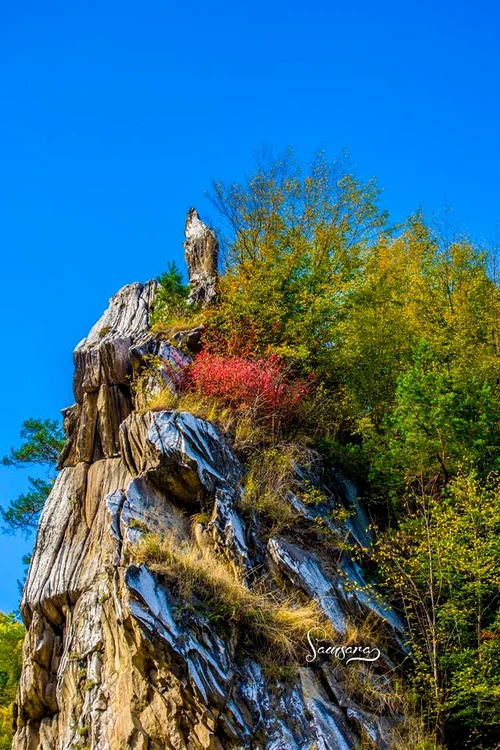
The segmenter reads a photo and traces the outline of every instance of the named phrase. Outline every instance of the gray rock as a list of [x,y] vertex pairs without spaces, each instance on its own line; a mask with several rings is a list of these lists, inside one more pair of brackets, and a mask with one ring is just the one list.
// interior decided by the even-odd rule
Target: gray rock
[[[182,381],[185,368],[191,363],[192,359],[178,348],[167,341],[163,334],[147,331],[138,338],[130,349],[130,354],[135,378],[141,377],[141,370],[146,368],[151,378],[149,390],[157,393],[164,387],[173,394],[178,394]],[[136,395],[135,400],[136,408],[144,408],[145,404],[139,403]]]
[[188,212],[185,229],[186,239],[184,243],[185,256],[188,269],[190,292],[188,300],[191,304],[201,304],[206,307],[215,301],[218,275],[217,267],[218,261],[218,243],[214,232],[202,222],[195,208],[191,208]]
[[132,396],[131,392],[132,364],[130,349],[149,328],[149,318],[157,285],[155,281],[149,281],[144,285],[137,283],[123,287],[109,302],[109,306],[100,319],[93,327],[88,336],[79,343],[74,352],[75,373],[73,383],[76,404],[64,410],[64,425],[68,441],[60,457],[58,468],[74,466],[81,461],[89,463],[104,458],[111,458],[119,455],[118,426],[132,410]]
[[183,349],[187,349],[190,353],[195,354],[199,353],[202,348],[202,337],[205,326],[203,325],[196,326],[198,327],[176,332],[171,339],[177,343],[175,344]]
[[340,636],[345,636],[347,629],[347,622],[345,613],[342,609],[334,583],[323,571],[319,562],[313,554],[279,538],[271,538],[268,543],[268,549],[271,559],[277,566],[293,583],[297,587],[305,592],[316,601],[330,621],[334,629]]
[[75,373],[74,378],[74,391],[77,402],[81,401],[84,393],[97,391],[103,383],[128,385],[131,372],[131,367],[129,350],[137,338],[149,328],[149,318],[157,285],[155,281],[150,281],[143,285],[137,282],[124,287],[110,299],[109,306],[91,330],[88,336],[79,343],[74,352]]

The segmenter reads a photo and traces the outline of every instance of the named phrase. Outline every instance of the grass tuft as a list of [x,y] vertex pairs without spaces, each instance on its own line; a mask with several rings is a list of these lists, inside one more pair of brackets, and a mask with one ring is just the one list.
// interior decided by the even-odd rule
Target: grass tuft
[[171,579],[179,596],[187,601],[195,598],[205,607],[209,617],[211,612],[241,635],[244,646],[251,646],[253,654],[257,645],[272,647],[288,659],[297,659],[299,652],[305,650],[308,630],[321,627],[334,637],[331,626],[313,602],[303,605],[296,597],[279,599],[277,595],[261,590],[249,590],[219,558],[208,548],[200,549],[191,542],[181,542],[175,536],[161,537],[151,534],[144,537],[131,553],[134,563],[147,565],[150,569]]
[[191,330],[201,325],[205,322],[206,316],[204,312],[193,313],[182,317],[175,317],[173,316],[164,321],[157,320],[152,324],[151,329],[154,332],[164,333],[168,337],[173,337],[175,334]]

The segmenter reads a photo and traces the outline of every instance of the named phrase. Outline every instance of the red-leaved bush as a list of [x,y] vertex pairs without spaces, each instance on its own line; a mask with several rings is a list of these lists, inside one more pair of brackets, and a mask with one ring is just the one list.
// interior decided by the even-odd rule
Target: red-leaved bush
[[234,408],[244,410],[252,410],[256,416],[268,420],[277,420],[282,423],[289,422],[294,416],[301,401],[308,394],[309,386],[305,381],[297,379],[287,379],[285,366],[276,358],[254,360],[241,357],[225,357],[204,351],[197,356],[189,369],[188,382],[190,387],[209,397],[214,398]]

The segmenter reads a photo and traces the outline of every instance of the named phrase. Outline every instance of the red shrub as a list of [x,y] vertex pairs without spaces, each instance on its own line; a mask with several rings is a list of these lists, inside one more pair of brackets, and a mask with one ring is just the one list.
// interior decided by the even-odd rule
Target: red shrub
[[265,419],[279,419],[279,421],[289,421],[293,416],[299,404],[310,388],[304,381],[287,379],[284,365],[276,357],[265,360],[253,360],[242,357],[226,357],[209,353],[205,351],[197,356],[189,371],[189,383],[195,390],[235,408],[244,410],[253,409],[255,414]]

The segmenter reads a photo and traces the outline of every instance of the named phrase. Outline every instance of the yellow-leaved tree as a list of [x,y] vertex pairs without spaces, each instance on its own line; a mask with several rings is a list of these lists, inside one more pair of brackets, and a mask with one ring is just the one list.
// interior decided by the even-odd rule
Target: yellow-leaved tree
[[13,735],[12,728],[13,719],[12,710],[21,669],[22,651],[22,646],[24,635],[24,627],[11,615],[0,613],[0,750],[10,750]]

